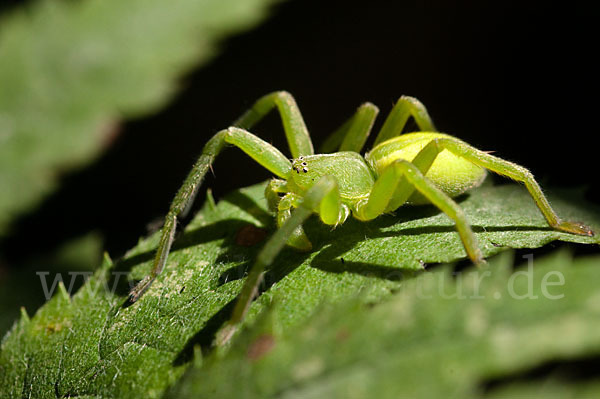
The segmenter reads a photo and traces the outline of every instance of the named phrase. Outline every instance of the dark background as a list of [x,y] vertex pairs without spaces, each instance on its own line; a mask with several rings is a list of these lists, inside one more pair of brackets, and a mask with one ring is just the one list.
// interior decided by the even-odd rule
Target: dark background
[[[274,6],[270,19],[254,31],[230,39],[221,46],[221,55],[206,67],[193,72],[181,80],[181,92],[169,106],[154,116],[124,123],[108,151],[84,170],[63,177],[61,189],[32,214],[23,216],[15,226],[13,235],[0,245],[10,265],[17,261],[17,255],[40,253],[90,230],[102,232],[110,255],[117,258],[146,234],[148,225],[166,213],[169,203],[208,138],[231,122],[261,95],[283,88],[294,95],[302,111],[316,146],[364,101],[372,101],[382,109],[375,130],[401,94],[416,96],[427,106],[438,128],[483,149],[530,168],[546,187],[589,185],[588,198],[600,204],[595,174],[597,154],[595,115],[596,111],[597,63],[594,59],[598,49],[597,16],[584,2],[562,2],[559,6],[548,2],[520,1],[365,1],[359,2],[295,0]],[[223,153],[214,166],[216,177],[207,180],[217,199],[228,191],[264,180],[270,175],[234,148]],[[253,131],[282,149],[286,147],[278,117],[272,116]]]

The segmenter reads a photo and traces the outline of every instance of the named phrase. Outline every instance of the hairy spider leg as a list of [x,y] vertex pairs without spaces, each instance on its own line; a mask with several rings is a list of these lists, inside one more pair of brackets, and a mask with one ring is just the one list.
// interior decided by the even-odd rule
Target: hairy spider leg
[[151,272],[131,290],[129,300],[134,303],[161,272],[164,268],[171,245],[173,241],[178,219],[189,207],[195,196],[205,176],[215,159],[227,143],[238,147],[262,166],[278,177],[285,179],[289,176],[291,169],[291,163],[278,149],[245,130],[235,127],[231,127],[215,134],[206,144],[201,155],[177,193],[172,203],[165,219]]
[[266,95],[258,99],[253,106],[234,122],[233,126],[248,130],[250,129],[270,112],[274,108],[278,109],[292,157],[296,158],[303,155],[314,155],[313,145],[308,130],[295,100],[291,94],[285,91],[278,91]]
[[359,153],[361,152],[370,133],[375,120],[379,111],[378,107],[371,103],[367,102],[358,107],[354,114],[337,129],[326,139],[320,148],[320,153],[329,153],[337,151],[353,151]]
[[[300,195],[293,193],[287,193],[281,200],[278,205],[276,219],[278,228],[280,228],[292,214],[292,209],[299,208],[302,202],[302,198]],[[300,251],[308,251],[312,250],[312,244],[305,233],[303,227],[299,226],[292,234],[287,244]],[[350,208],[342,202],[340,206],[341,215],[335,224],[343,223],[351,213]]]
[[420,131],[433,132],[437,131],[425,106],[420,101],[413,97],[407,96],[401,96],[392,109],[385,121],[381,129],[377,135],[373,146],[397,136],[401,135],[411,115],[416,122]]
[[[291,216],[292,208],[298,208],[302,198],[295,193],[289,192],[286,181],[278,179],[271,179],[265,189],[265,197],[269,209],[276,214],[276,224],[279,229],[287,219]],[[290,238],[287,244],[301,251],[311,251],[312,245],[304,231],[303,227],[299,225]]]
[[[280,201],[277,207],[277,212],[276,219],[278,228],[281,228],[286,221],[291,217],[292,212],[292,208],[300,208],[302,201],[302,197],[294,193],[287,193]],[[287,244],[302,251],[309,251],[312,249],[312,245],[304,231],[303,226],[299,226],[292,232]]]
[[265,189],[265,198],[267,202],[268,209],[273,212],[277,212],[278,206],[281,199],[281,196],[289,192],[287,186],[287,182],[284,180],[273,178],[268,183]]
[[375,182],[368,199],[364,202],[358,204],[356,216],[361,220],[371,220],[386,212],[394,195],[399,195],[405,202],[416,189],[422,194],[434,205],[455,222],[457,230],[469,257],[474,263],[484,263],[483,257],[475,236],[461,207],[430,180],[424,175],[433,162],[430,149],[418,163],[426,170],[424,174],[414,163],[400,159],[393,162],[382,172]]
[[447,138],[437,138],[432,141],[432,148],[436,148],[437,154],[445,149],[457,156],[461,157],[474,164],[511,179],[524,184],[539,209],[551,227],[557,230],[580,235],[593,236],[594,234],[590,228],[581,223],[561,220],[551,206],[531,172],[522,166],[518,165],[477,149],[458,139],[449,137]]
[[316,212],[326,224],[336,225],[345,213],[341,201],[337,181],[332,176],[322,176],[306,193],[297,207],[266,243],[259,253],[242,287],[230,319],[217,334],[217,345],[222,345],[228,341],[236,330],[238,325],[244,318],[253,300],[257,296],[259,287],[265,270],[270,266],[292,236],[297,228],[301,226],[312,213]]

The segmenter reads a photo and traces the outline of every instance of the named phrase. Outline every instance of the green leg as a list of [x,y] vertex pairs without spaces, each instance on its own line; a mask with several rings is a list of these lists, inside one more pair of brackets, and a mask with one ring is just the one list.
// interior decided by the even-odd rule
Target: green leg
[[324,176],[314,186],[309,189],[299,205],[267,242],[258,255],[244,283],[230,319],[217,335],[217,344],[222,345],[230,339],[239,324],[244,318],[253,300],[258,293],[258,289],[265,269],[269,267],[295,232],[314,211],[318,212],[323,220],[330,224],[337,224],[343,215],[337,182],[332,177]]
[[297,105],[294,99],[290,93],[283,91],[278,91],[266,95],[257,100],[252,107],[234,122],[234,126],[247,130],[250,129],[274,108],[278,108],[292,157],[296,158],[302,155],[310,155],[314,154],[313,145],[307,128]]
[[[287,186],[287,182],[283,180],[272,179],[268,184],[265,190],[265,194],[270,210],[276,213],[276,224],[279,229],[291,215],[293,208],[298,208],[302,202],[302,198],[296,194],[288,192]],[[309,251],[313,248],[301,225],[294,231],[287,244],[301,251]]]
[[266,201],[267,199],[268,209],[272,212],[277,212],[278,208],[278,205],[281,200],[282,196],[288,192],[287,183],[285,180],[275,179],[271,179],[267,185],[264,193]]
[[474,263],[480,263],[484,261],[475,236],[460,206],[428,179],[424,175],[414,164],[404,160],[398,160],[391,164],[380,176],[375,183],[367,201],[357,207],[356,217],[362,220],[371,220],[385,212],[399,184],[406,178],[408,193],[403,193],[403,197],[408,198],[414,187],[425,196],[430,202],[441,210],[455,222],[457,230],[469,257]]
[[425,107],[420,101],[415,98],[407,96],[402,96],[395,105],[385,121],[375,140],[374,146],[382,142],[397,136],[401,134],[410,116],[412,116],[416,122],[420,131],[433,132],[437,131]]
[[[398,181],[396,189],[392,196],[384,213],[392,212],[404,204],[411,196],[415,192],[416,188],[411,182],[403,178]],[[411,162],[425,177],[440,151],[435,140],[425,146],[415,157]]]
[[[289,193],[284,196],[278,204],[277,218],[277,225],[280,229],[286,221],[291,217],[292,212],[292,208],[300,208],[303,198],[293,193]],[[302,226],[298,226],[291,235],[287,242],[287,244],[301,251],[309,251],[312,249],[312,245],[305,233]]]
[[377,107],[371,103],[363,103],[357,110],[353,116],[352,116],[326,139],[320,149],[322,153],[329,153],[337,151],[352,151],[360,153],[371,131],[374,122],[379,111]]
[[[277,224],[279,228],[288,220],[292,213],[292,208],[299,208],[302,203],[302,197],[292,193],[287,193],[281,200],[278,205],[277,220]],[[314,210],[322,215],[322,219],[324,214],[331,214],[336,218],[329,220],[322,220],[327,224],[331,224],[336,225],[344,223],[349,216],[351,212],[348,206],[340,202],[331,203],[332,208],[330,211],[317,209]],[[294,231],[287,244],[301,251],[309,251],[312,249],[312,245],[301,226]]]
[[235,145],[272,173],[284,179],[288,177],[291,170],[291,162],[276,148],[243,129],[233,127],[217,133],[205,146],[201,155],[176,195],[166,216],[154,261],[153,267],[149,275],[137,284],[130,293],[130,301],[135,302],[150,285],[156,277],[164,268],[176,230],[177,220],[189,210],[191,204],[205,176],[215,159],[226,144]]
[[530,171],[521,166],[502,159],[485,152],[477,149],[455,138],[443,138],[434,140],[440,152],[445,149],[460,157],[461,157],[481,167],[524,184],[538,207],[550,226],[557,230],[580,235],[593,236],[594,234],[590,228],[580,223],[561,220],[553,209],[536,181]]

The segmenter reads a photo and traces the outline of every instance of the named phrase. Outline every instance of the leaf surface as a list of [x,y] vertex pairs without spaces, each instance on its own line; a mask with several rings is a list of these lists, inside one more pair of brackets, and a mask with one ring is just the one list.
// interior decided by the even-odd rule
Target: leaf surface
[[[103,265],[71,299],[63,288],[30,319],[23,316],[3,340],[0,354],[0,389],[4,390],[2,397],[55,397],[70,396],[118,397],[160,397],[168,386],[174,384],[194,359],[201,359],[198,349],[209,350],[215,333],[228,316],[245,274],[265,238],[261,229],[273,229],[273,217],[266,210],[264,183],[234,192],[215,205],[210,196],[202,209],[175,242],[165,269],[141,300],[127,307],[127,297],[131,281],[141,279],[150,269],[158,234],[143,240],[115,265],[107,258]],[[306,351],[312,343],[305,335],[321,337],[330,345],[341,324],[350,323],[349,331],[359,328],[350,319],[335,314],[358,315],[367,330],[356,339],[381,329],[381,340],[364,341],[360,354],[391,349],[391,337],[407,327],[383,316],[391,306],[400,306],[390,298],[396,292],[411,298],[416,288],[406,288],[406,283],[421,274],[426,264],[449,262],[466,257],[451,221],[432,207],[404,207],[369,223],[351,220],[333,231],[313,217],[305,224],[308,237],[314,242],[314,252],[299,253],[286,248],[266,276],[265,291],[253,305],[247,322],[257,321],[257,313],[273,308],[268,314],[274,322],[278,348],[286,348],[281,356],[290,358],[288,365],[299,356],[293,346],[296,339]],[[525,190],[518,185],[485,186],[460,199],[460,204],[475,227],[482,250],[488,257],[507,248],[536,248],[554,240],[594,243],[596,239],[551,231]],[[243,347],[234,348],[224,361],[207,358],[208,365],[192,372],[203,374],[200,383],[218,388],[234,375],[258,395],[275,395],[280,390],[293,394],[284,378],[296,372],[284,366],[280,357],[261,370],[246,362],[236,366],[238,358],[245,356]],[[426,364],[441,354],[420,343],[421,335],[451,328],[453,318],[463,311],[448,302],[424,301],[432,307],[405,338],[394,338],[393,342],[406,342],[402,348]],[[433,368],[444,384],[460,384],[453,388],[456,393],[470,389],[475,361],[466,365],[463,372],[460,355],[466,346],[455,346],[446,336],[432,338],[435,347],[454,356],[451,370],[457,375],[444,375],[450,371]],[[588,205],[574,192],[549,197],[560,216],[584,221],[600,232],[600,212]],[[363,363],[333,375],[314,387],[326,390],[355,379],[369,382],[373,375]],[[521,351],[521,363],[502,358],[503,362],[485,363],[484,371],[494,375],[527,363],[530,352]],[[590,290],[571,288],[575,294],[592,295],[595,268],[571,278],[577,288],[581,278]],[[569,341],[575,354],[596,342],[580,330]],[[533,335],[544,313],[523,313],[522,320]],[[569,346],[558,347],[549,340],[539,341],[542,353],[569,353]],[[299,373],[311,378],[326,370],[319,361]],[[370,315],[363,304],[394,303]],[[322,356],[336,369],[342,357],[324,351]],[[408,367],[403,356],[390,356],[386,362],[400,362],[394,367]],[[486,317],[497,317],[484,306],[484,327],[477,327],[478,320],[471,321],[476,329],[489,326]],[[324,303],[339,306],[319,318]],[[280,368],[278,381],[270,376],[270,367]],[[250,335],[243,332],[236,339],[242,344]],[[520,317],[517,305],[506,315]],[[585,323],[584,313],[576,315],[576,323]],[[410,385],[414,392],[429,388]],[[513,326],[510,323],[506,335],[510,340]],[[553,306],[569,303],[564,301],[552,301]],[[194,385],[189,378],[180,386]]]
[[550,362],[572,361],[600,356],[600,290],[597,283],[600,278],[600,256],[573,261],[566,251],[534,262],[536,267],[521,267],[513,274],[511,255],[497,257],[484,269],[469,269],[454,277],[448,267],[425,273],[405,283],[398,292],[374,306],[365,306],[359,299],[322,307],[296,329],[282,330],[280,317],[286,317],[275,309],[243,334],[225,354],[216,353],[190,369],[166,397],[172,398],[362,398],[435,397],[454,398],[475,397],[506,398],[523,397],[598,397],[600,386],[594,379],[572,380],[554,378],[545,383],[523,379],[517,383],[502,384],[502,378],[509,379]]

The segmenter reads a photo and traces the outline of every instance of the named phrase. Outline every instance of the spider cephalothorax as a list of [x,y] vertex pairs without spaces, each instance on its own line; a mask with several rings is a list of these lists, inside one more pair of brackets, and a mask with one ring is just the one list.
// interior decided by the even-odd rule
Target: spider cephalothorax
[[292,168],[295,172],[299,174],[304,173],[308,173],[308,164],[303,156],[301,156],[292,161]]
[[[364,157],[360,154],[378,112],[378,108],[368,102],[360,106],[355,114],[326,140],[320,154],[315,154],[309,134],[293,97],[288,92],[275,92],[261,98],[229,128],[219,132],[207,142],[199,159],[177,194],[166,217],[152,271],[130,293],[131,302],[137,300],[164,267],[173,239],[178,219],[187,211],[207,171],[226,144],[235,145],[276,176],[267,186],[265,196],[271,209],[275,212],[278,228],[260,252],[245,282],[230,320],[219,336],[221,341],[227,341],[237,325],[243,318],[255,294],[264,269],[270,265],[286,243],[301,250],[310,250],[312,246],[301,225],[313,213],[317,213],[325,224],[334,226],[344,222],[351,214],[359,220],[368,221],[408,203],[431,203],[453,220],[468,257],[476,264],[484,261],[475,236],[461,208],[452,198],[480,184],[486,176],[486,169],[523,183],[551,227],[558,230],[581,235],[594,235],[584,224],[561,220],[551,207],[536,181],[527,169],[475,148],[452,136],[437,132],[424,106],[412,97],[401,97],[390,113],[376,137],[374,147]],[[293,159],[289,160],[278,149],[247,131],[273,108],[278,108]],[[409,116],[414,119],[420,131],[402,134]]]

